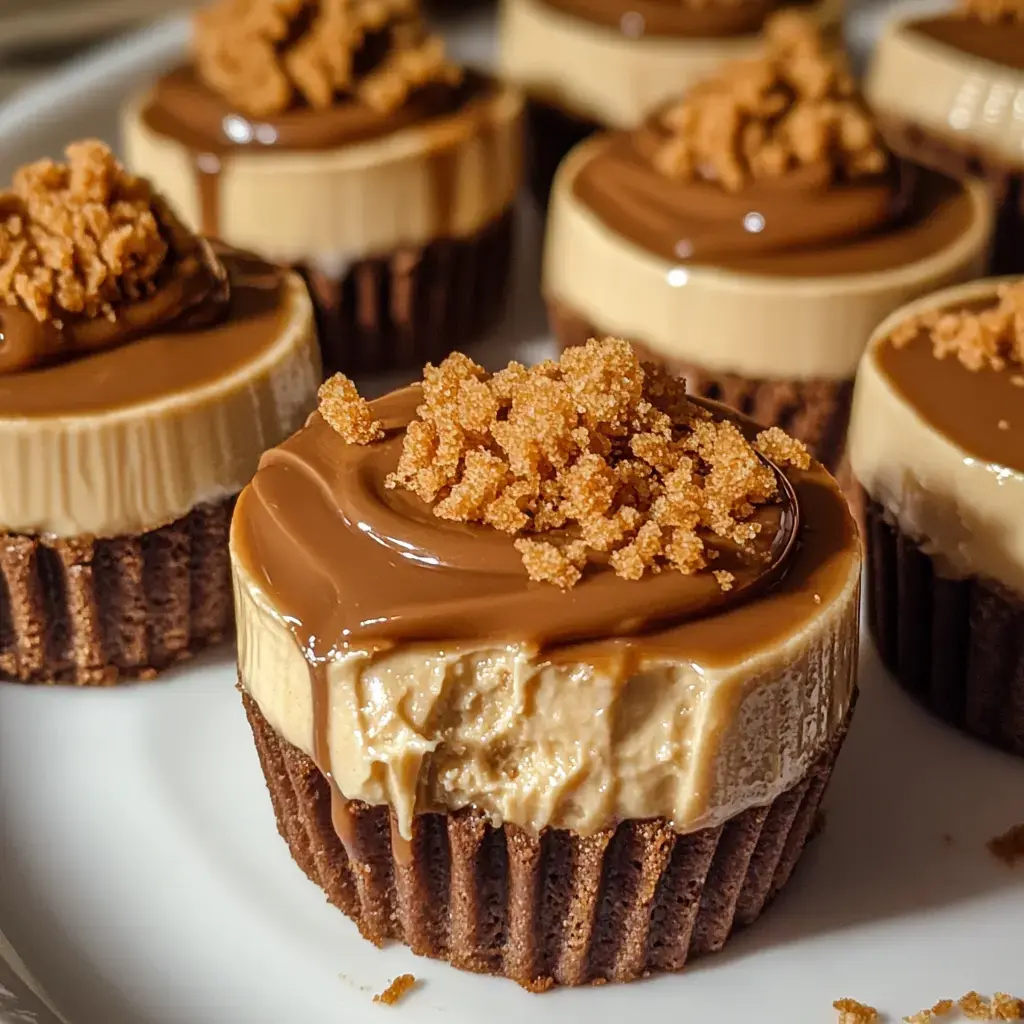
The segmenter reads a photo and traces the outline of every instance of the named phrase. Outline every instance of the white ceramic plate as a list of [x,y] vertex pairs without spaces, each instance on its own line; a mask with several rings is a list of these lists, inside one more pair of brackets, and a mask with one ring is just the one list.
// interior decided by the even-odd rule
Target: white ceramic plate
[[[762,1024],[810,1024],[834,1020],[833,999],[850,995],[898,1017],[964,991],[1024,990],[1024,873],[994,860],[985,840],[1024,819],[1024,763],[989,751],[930,720],[893,686],[868,646],[862,659],[862,703],[827,801],[827,828],[808,852],[791,885],[766,916],[719,955],[696,963],[682,975],[628,985],[529,996],[507,981],[467,975],[395,947],[379,952],[304,878],[279,838],[237,694],[230,652],[208,656],[149,685],[96,693],[0,685],[0,926],[72,1024],[320,1024],[387,1020],[554,1024],[583,1017],[597,1024],[642,1018],[710,1024],[755,1020]],[[115,137],[117,102],[178,52],[185,32],[172,23],[133,38],[31,91],[0,113],[0,182],[15,166],[87,133]],[[544,351],[536,289],[535,231],[527,220],[515,306],[500,336],[482,350],[489,363]],[[423,984],[396,1010],[375,1006],[371,996],[402,972],[412,972]],[[5,977],[0,936],[0,1021],[44,1021],[24,1002],[25,1017],[11,1016],[17,998]],[[456,39],[458,51],[483,60],[492,44],[479,23]]]

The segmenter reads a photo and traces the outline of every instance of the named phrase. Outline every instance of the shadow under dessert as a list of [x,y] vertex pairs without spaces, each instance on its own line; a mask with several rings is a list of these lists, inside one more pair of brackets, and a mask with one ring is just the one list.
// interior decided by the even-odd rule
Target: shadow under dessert
[[503,307],[511,243],[512,206],[519,182],[521,100],[517,93],[484,75],[459,68],[446,59],[441,38],[428,32],[414,0],[360,1],[340,9],[318,1],[282,13],[273,3],[225,0],[196,15],[191,62],[168,73],[124,112],[128,160],[155,180],[187,218],[209,235],[264,253],[304,272],[316,303],[325,364],[358,373],[417,364],[474,340],[496,321]]
[[989,269],[997,275],[1024,270],[1024,132],[1020,98],[1024,85],[1024,5],[1018,0],[962,0],[956,8],[942,15],[893,22],[887,26],[873,57],[865,87],[887,139],[894,149],[918,162],[957,178],[976,177],[988,184],[997,205],[997,224]]
[[1024,696],[1020,639],[1024,620],[1024,544],[1020,524],[1020,487],[1024,477],[1023,410],[1024,406],[1024,285],[1010,280],[981,282],[934,295],[896,314],[878,329],[859,373],[851,432],[851,470],[867,494],[869,618],[880,654],[903,686],[944,719],[996,745],[1024,754]]
[[228,635],[233,624],[227,541],[233,498],[252,474],[261,451],[296,428],[312,403],[319,370],[309,301],[300,279],[249,255],[212,244],[185,229],[146,181],[125,173],[102,143],[85,141],[69,147],[66,166],[45,160],[17,171],[11,191],[0,195],[0,324],[0,478],[0,678],[32,682],[113,683],[124,677],[144,677]]
[[374,943],[393,938],[464,968],[506,975],[531,988],[632,978],[682,967],[688,956],[720,948],[732,930],[752,921],[789,876],[802,848],[845,730],[854,698],[860,553],[855,527],[835,482],[781,431],[762,431],[722,407],[688,400],[679,381],[638,361],[626,342],[593,342],[531,371],[515,363],[492,377],[458,354],[425,371],[424,383],[366,404],[344,378],[330,380],[308,425],[267,457],[235,510],[232,549],[239,617],[239,679],[282,833],[299,865]]
[[653,115],[637,130],[598,136],[570,153],[556,183],[545,254],[544,289],[556,335],[570,345],[595,332],[616,332],[687,377],[691,392],[725,401],[762,422],[780,425],[810,445],[815,455],[834,469],[842,456],[854,370],[866,340],[879,320],[902,302],[938,284],[964,279],[983,268],[991,227],[991,207],[980,186],[969,186],[891,156],[842,61],[804,18],[779,15],[768,24],[765,58],[729,66]]

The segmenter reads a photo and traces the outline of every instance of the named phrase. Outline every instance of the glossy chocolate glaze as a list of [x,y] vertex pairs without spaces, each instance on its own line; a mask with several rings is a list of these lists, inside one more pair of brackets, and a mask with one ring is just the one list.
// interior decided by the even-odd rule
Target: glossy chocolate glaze
[[1024,367],[1011,362],[1004,370],[983,369],[972,372],[955,357],[935,358],[931,338],[923,331],[901,348],[886,342],[878,346],[875,357],[878,366],[896,390],[927,422],[970,456],[990,464],[996,472],[1001,466],[1024,474]]
[[962,236],[972,222],[973,206],[962,186],[948,177],[901,161],[883,175],[849,182],[833,183],[829,168],[809,166],[778,180],[752,183],[739,192],[729,192],[713,182],[672,180],[652,167],[649,154],[657,139],[650,125],[638,133],[612,133],[572,182],[575,195],[607,226],[630,241],[667,260],[723,266],[735,270],[782,276],[826,276],[888,270],[928,257]]
[[937,42],[955,49],[967,55],[996,63],[1012,69],[1024,71],[1024,22],[988,24],[976,19],[957,15],[945,15],[910,22],[907,26],[910,30]]
[[[220,252],[231,285],[227,307],[217,322],[203,326],[190,319],[141,335],[128,343],[88,353],[71,361],[0,375],[0,417],[47,417],[96,413],[139,404],[191,390],[227,376],[278,341],[286,313],[284,306],[284,271],[251,255],[224,249]],[[0,309],[0,323],[11,313]]]

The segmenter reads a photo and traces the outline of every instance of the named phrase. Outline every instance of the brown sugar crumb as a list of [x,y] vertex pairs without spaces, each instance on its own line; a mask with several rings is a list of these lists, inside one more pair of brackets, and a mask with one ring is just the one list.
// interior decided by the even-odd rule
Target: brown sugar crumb
[[[904,347],[925,332],[931,341],[934,357],[941,359],[954,355],[964,367],[972,371],[987,369],[1001,371],[1010,366],[1017,368],[1024,364],[1024,280],[1012,283],[1002,283],[997,290],[997,303],[988,309],[972,310],[930,311],[903,322],[889,337],[894,347]],[[1011,380],[1015,385],[1024,386],[1024,376],[1015,373]]]
[[1018,1021],[1024,1019],[1024,1001],[1004,993],[996,993],[990,1001],[976,992],[972,991],[960,998],[957,1003],[963,1015],[970,1020],[985,1021]]
[[979,20],[987,24],[1019,24],[1024,23],[1024,2],[1020,0],[962,0],[958,9],[963,16]]
[[392,1006],[403,1000],[416,985],[416,978],[410,974],[403,974],[396,977],[383,992],[372,997],[374,1003]]
[[1010,867],[1014,867],[1018,861],[1024,860],[1024,824],[1017,824],[1004,833],[991,839],[987,843],[988,850],[996,857]]
[[878,1012],[875,1008],[861,1003],[853,999],[843,998],[833,1002],[833,1008],[838,1012],[838,1024],[872,1024],[880,1020]]
[[732,589],[736,577],[730,572],[722,570],[714,570],[713,575],[718,583],[723,592],[727,592]]
[[383,438],[384,431],[380,421],[374,418],[368,402],[360,396],[354,383],[343,374],[337,373],[320,386],[318,391],[319,411],[326,422],[348,443],[366,445]]
[[956,1005],[952,1000],[944,999],[935,1003],[931,1008],[920,1011],[912,1015],[902,1018],[908,1024],[928,1024],[936,1018],[947,1015],[955,1009]]
[[660,129],[668,134],[653,153],[653,163],[664,175],[681,180],[705,179],[717,182],[730,191],[738,191],[751,181],[782,177],[801,168],[818,169],[815,181],[847,180],[878,174],[887,168],[890,159],[871,113],[857,94],[854,80],[840,52],[825,42],[817,25],[795,10],[777,13],[766,23],[764,57],[729,63],[659,114]]
[[801,470],[808,469],[811,461],[809,451],[803,443],[789,435],[779,427],[775,426],[761,432],[756,436],[755,445],[760,452],[777,464],[784,466],[792,466]]
[[[759,524],[751,521],[758,507],[778,500],[776,472],[731,421],[715,421],[704,408],[687,400],[684,382],[653,366],[640,363],[628,342],[608,339],[565,350],[559,362],[547,362],[529,369],[515,362],[492,376],[466,356],[457,353],[424,371],[423,402],[407,431],[398,465],[385,486],[410,490],[444,519],[487,525],[512,535],[530,578],[568,589],[577,583],[590,561],[607,562],[623,578],[634,580],[669,569],[688,575],[704,569],[713,558],[704,541],[712,534],[745,548],[758,536]],[[766,432],[766,445],[783,460],[807,468],[807,451],[780,432]],[[720,570],[714,574],[721,588],[730,589],[735,579]]]
[[149,295],[155,290],[158,276],[171,250],[154,206],[154,196],[148,182],[125,171],[102,141],[80,141],[67,147],[66,164],[44,159],[16,171],[11,189],[0,194],[0,297],[7,306],[21,305],[40,323],[54,322],[59,329],[65,316],[114,319],[117,307]]
[[195,14],[193,44],[196,67],[204,82],[242,111],[257,117],[268,117],[298,106],[325,108],[342,98],[353,99],[384,115],[400,108],[414,92],[432,84],[458,84],[462,72],[446,59],[442,38],[428,32],[419,10],[419,0],[222,0]]

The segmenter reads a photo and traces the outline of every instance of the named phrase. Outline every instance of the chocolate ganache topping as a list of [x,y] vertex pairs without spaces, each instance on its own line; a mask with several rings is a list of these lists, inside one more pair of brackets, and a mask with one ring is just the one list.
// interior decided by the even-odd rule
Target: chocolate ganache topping
[[824,43],[819,30],[803,15],[790,10],[773,16],[766,25],[764,57],[733,63],[653,115],[637,131],[609,136],[577,174],[573,186],[580,199],[614,230],[660,256],[678,262],[710,263],[760,272],[809,274],[859,272],[921,259],[958,236],[969,224],[970,206],[955,183],[896,160],[888,151],[841,55]]
[[128,173],[101,141],[83,141],[67,147],[67,164],[44,160],[19,169],[10,190],[0,195],[0,374],[8,375],[45,365],[77,359],[89,353],[117,346],[154,331],[209,325],[225,316],[229,297],[228,274],[210,244],[187,231],[146,181]]
[[311,665],[321,664],[345,651],[385,648],[396,642],[479,640],[534,643],[541,647],[638,634],[721,612],[763,594],[784,578],[801,532],[797,496],[780,465],[809,466],[806,449],[777,429],[760,433],[719,406],[687,399],[682,383],[639,361],[626,343],[609,340],[566,352],[560,361],[528,370],[517,363],[492,376],[459,354],[426,371],[424,382],[366,405],[345,378],[335,377],[322,389],[320,409],[294,437],[265,455],[256,478],[240,499],[233,543],[243,566],[285,618]]

